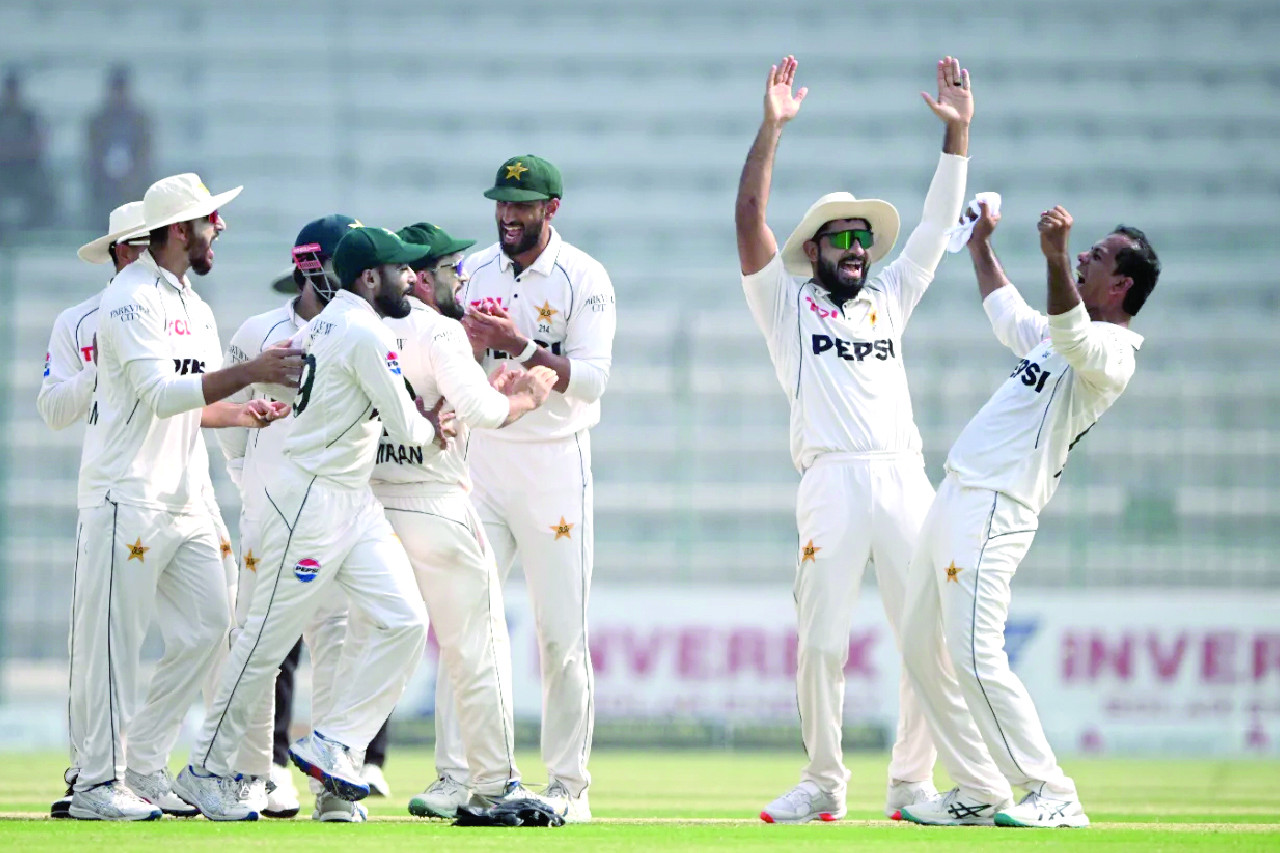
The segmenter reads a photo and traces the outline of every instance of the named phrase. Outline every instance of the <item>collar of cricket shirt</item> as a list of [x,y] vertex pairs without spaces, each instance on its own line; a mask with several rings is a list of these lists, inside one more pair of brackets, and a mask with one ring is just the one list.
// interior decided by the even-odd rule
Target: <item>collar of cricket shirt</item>
[[135,263],[141,263],[156,274],[167,284],[176,291],[183,292],[190,290],[190,284],[186,277],[178,278],[170,271],[160,266],[151,253],[149,249],[142,251]]
[[[551,236],[546,247],[534,262],[525,270],[533,270],[545,277],[550,276],[560,252],[561,245],[563,241],[557,230],[552,225],[551,230]],[[504,273],[511,269],[514,262],[504,251],[500,249],[499,267]]]

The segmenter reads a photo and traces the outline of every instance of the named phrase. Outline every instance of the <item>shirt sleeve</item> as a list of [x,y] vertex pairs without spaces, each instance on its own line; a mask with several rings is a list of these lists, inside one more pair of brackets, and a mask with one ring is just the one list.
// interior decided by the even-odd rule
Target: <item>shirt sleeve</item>
[[603,266],[594,265],[584,280],[585,286],[567,321],[564,355],[571,361],[570,378],[564,395],[590,404],[599,400],[605,390],[610,376],[612,344],[616,329],[616,309],[614,288]]
[[780,253],[775,253],[774,257],[762,268],[753,274],[742,276],[742,284],[749,309],[759,328],[771,340],[779,324],[793,309],[798,291],[792,284],[792,279],[785,269]]
[[1099,388],[1110,389],[1123,388],[1131,377],[1135,366],[1132,346],[1106,331],[1103,326],[1092,322],[1082,302],[1069,311],[1048,317],[1049,336],[1056,351],[1062,355],[1083,380]]
[[942,153],[926,196],[921,222],[910,234],[900,255],[877,277],[898,305],[901,313],[899,323],[904,325],[931,282],[944,253],[948,240],[946,230],[958,222],[963,204],[967,178],[968,157]]
[[384,338],[368,327],[354,326],[348,360],[356,381],[365,392],[377,410],[384,427],[392,439],[401,444],[422,446],[427,452],[432,448],[435,432],[431,423],[419,413],[408,393],[397,359],[393,356],[395,349],[388,330]]
[[105,297],[100,309],[99,341],[113,346],[127,384],[144,404],[159,418],[171,417],[205,406],[202,375],[179,376],[175,374],[173,358],[169,350],[161,305],[149,292],[151,285],[136,288],[120,299],[109,302]]
[[1006,285],[995,290],[984,299],[983,306],[992,325],[993,331],[998,340],[1012,351],[1020,359],[1045,340],[1049,332],[1048,318],[1029,306],[1014,286]]
[[[249,435],[249,429],[241,427],[231,427],[216,430],[216,436],[226,461],[228,474],[236,485],[240,486]],[[251,358],[246,348],[252,345],[247,342],[247,330],[245,326],[241,326],[229,343],[224,359],[224,366],[229,367],[246,362]],[[229,402],[242,404],[252,399],[252,386],[240,390],[225,399]]]
[[37,408],[42,418],[51,429],[60,430],[83,419],[88,414],[96,381],[96,365],[91,361],[86,362],[83,354],[77,344],[73,330],[65,315],[60,315],[55,323],[47,351],[45,372],[37,398]]
[[503,425],[510,413],[510,405],[507,397],[490,386],[483,369],[474,359],[465,332],[457,322],[452,321],[434,330],[431,340],[422,342],[426,348],[436,383],[442,395],[453,407],[459,420],[469,428],[497,428]]

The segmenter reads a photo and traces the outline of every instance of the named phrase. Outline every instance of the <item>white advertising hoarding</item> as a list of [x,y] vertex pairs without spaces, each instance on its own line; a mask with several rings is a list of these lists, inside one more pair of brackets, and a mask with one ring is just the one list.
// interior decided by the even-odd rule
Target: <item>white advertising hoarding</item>
[[[1005,648],[1037,705],[1052,744],[1065,753],[1085,751],[1205,754],[1280,754],[1280,596],[1275,593],[1118,590],[1015,590]],[[795,606],[788,586],[599,586],[593,591],[589,616],[599,718],[698,718],[726,722],[795,723]],[[846,722],[892,727],[896,719],[899,659],[874,587],[864,591],[852,620],[846,676]],[[512,635],[516,714],[528,720],[540,715],[537,650],[532,619],[523,587],[511,586],[506,607]],[[435,666],[433,653],[415,678],[399,712],[413,715],[431,712]]]

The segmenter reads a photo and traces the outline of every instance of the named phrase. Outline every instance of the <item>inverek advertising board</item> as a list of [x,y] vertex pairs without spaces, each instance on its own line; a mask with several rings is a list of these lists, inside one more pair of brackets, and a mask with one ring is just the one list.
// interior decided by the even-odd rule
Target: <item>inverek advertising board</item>
[[[1277,593],[1124,590],[1015,590],[1006,636],[1006,652],[1037,705],[1051,742],[1062,752],[1280,754],[1280,597]],[[599,718],[696,718],[728,722],[795,724],[796,617],[791,590],[785,586],[600,586],[591,592],[590,619],[596,711]],[[892,728],[896,720],[900,664],[875,588],[866,589],[852,617],[846,673],[846,722]],[[511,632],[516,715],[537,720],[541,708],[535,628],[523,588],[508,587],[507,613]],[[401,712],[430,713],[435,646],[431,659],[415,678]]]

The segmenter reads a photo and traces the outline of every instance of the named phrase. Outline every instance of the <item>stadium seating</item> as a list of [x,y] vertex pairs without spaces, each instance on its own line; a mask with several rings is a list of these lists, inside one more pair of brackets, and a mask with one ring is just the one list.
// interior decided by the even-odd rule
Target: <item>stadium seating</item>
[[[0,4],[6,59],[25,69],[28,96],[45,118],[64,203],[81,199],[83,120],[100,101],[104,68],[126,59],[138,98],[153,115],[160,171],[199,170],[212,188],[244,184],[206,292],[227,340],[243,317],[276,304],[264,283],[287,262],[289,242],[302,221],[336,209],[392,227],[427,217],[484,242],[493,238],[492,207],[478,195],[507,155],[536,151],[562,167],[567,192],[559,223],[566,237],[607,264],[618,291],[620,322],[603,422],[594,434],[597,493],[597,583],[661,580],[788,581],[794,566],[794,472],[787,451],[787,406],[741,296],[731,219],[738,174],[758,121],[761,84],[768,63],[793,51],[811,96],[780,147],[770,218],[781,239],[815,197],[836,188],[889,199],[915,225],[941,133],[916,93],[931,85],[933,58],[953,51],[973,70],[979,113],[973,129],[972,190],[998,189],[1007,201],[998,246],[1011,276],[1034,305],[1042,301],[1043,271],[1033,222],[1040,209],[1061,201],[1076,215],[1079,246],[1121,220],[1147,229],[1166,262],[1160,288],[1136,328],[1148,336],[1132,387],[1072,457],[1024,571],[1025,583],[1049,585],[1276,585],[1280,518],[1276,269],[1280,262],[1280,69],[1272,50],[1280,9],[1274,2],[1084,1],[1066,4],[870,0],[845,9],[826,2],[574,0],[519,8],[492,0],[353,4],[324,0],[208,4],[174,0],[159,7],[35,0]],[[73,259],[82,234],[62,233],[0,248],[0,276],[10,287],[6,482],[8,636],[11,654],[57,654],[69,590],[80,430],[48,433],[32,407],[51,319],[102,282],[102,273]],[[1007,372],[1011,358],[991,337],[964,254],[947,259],[915,317],[903,348],[930,475],[937,482],[948,445]],[[236,505],[213,446],[215,477],[228,513]]]

